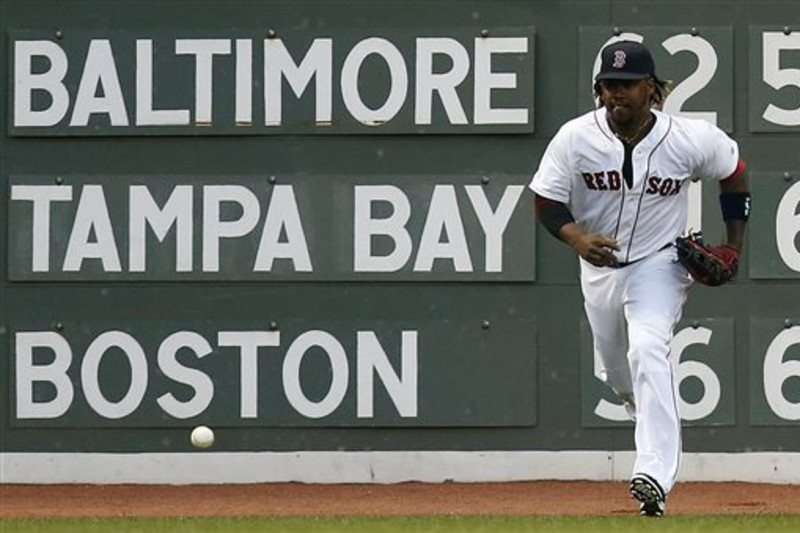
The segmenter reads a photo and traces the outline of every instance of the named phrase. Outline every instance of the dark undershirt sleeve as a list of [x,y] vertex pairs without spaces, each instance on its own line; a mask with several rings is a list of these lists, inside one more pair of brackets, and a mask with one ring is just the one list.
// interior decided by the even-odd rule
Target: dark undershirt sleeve
[[575,221],[565,204],[537,195],[535,196],[535,202],[537,218],[542,225],[556,238],[560,239],[560,230],[562,226]]

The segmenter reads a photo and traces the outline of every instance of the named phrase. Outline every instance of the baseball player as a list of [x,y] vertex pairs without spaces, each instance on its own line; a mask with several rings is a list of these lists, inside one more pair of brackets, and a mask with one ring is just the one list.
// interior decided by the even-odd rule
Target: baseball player
[[689,181],[699,179],[719,182],[720,202],[727,233],[727,244],[710,248],[715,258],[735,273],[751,202],[737,143],[709,122],[672,116],[659,111],[666,94],[666,83],[656,77],[652,53],[642,44],[624,40],[609,45],[601,51],[601,68],[594,87],[599,107],[564,124],[550,142],[531,181],[539,222],[553,235],[575,249],[580,258],[581,288],[603,381],[615,392],[635,423],[636,458],[629,489],[644,516],[664,516],[666,497],[676,481],[682,447],[674,364],[669,347],[692,279],[677,259],[673,243],[686,230]]

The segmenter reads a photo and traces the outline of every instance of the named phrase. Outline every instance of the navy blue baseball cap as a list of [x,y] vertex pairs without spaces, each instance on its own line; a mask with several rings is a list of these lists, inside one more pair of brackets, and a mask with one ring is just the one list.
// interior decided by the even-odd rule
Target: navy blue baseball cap
[[625,40],[615,42],[608,45],[601,51],[601,69],[594,79],[597,81],[614,79],[633,80],[656,78],[654,61],[649,49],[642,44],[634,41]]

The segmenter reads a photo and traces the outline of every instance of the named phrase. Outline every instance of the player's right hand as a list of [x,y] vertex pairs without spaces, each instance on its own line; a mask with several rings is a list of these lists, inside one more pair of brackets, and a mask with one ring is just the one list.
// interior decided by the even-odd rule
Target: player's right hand
[[601,267],[612,266],[617,266],[618,262],[613,252],[620,249],[618,241],[601,234],[594,233],[592,234],[584,234],[578,240],[575,247],[579,255],[585,260],[595,266]]

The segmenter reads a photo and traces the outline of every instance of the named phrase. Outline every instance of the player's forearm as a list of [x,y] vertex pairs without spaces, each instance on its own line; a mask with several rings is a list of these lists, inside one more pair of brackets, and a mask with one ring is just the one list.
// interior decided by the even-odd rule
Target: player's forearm
[[746,178],[743,173],[724,180],[720,182],[720,202],[723,218],[726,226],[727,244],[741,251],[744,241],[747,221],[749,217],[751,199]]
[[585,234],[584,230],[574,219],[565,204],[548,199],[538,195],[537,194],[535,203],[536,207],[537,217],[540,223],[555,237],[569,245],[573,248],[580,254],[582,251],[582,238]]
[[746,228],[746,222],[741,220],[728,220],[726,223],[727,243],[726,244],[735,248],[740,251],[743,247]]
[[613,239],[597,233],[589,233],[573,218],[566,205],[537,195],[535,200],[537,213],[540,222],[547,228],[550,233],[570,246],[583,258],[596,266],[613,266],[618,263],[612,251],[620,249],[618,243]]
[[580,253],[583,239],[586,234],[585,230],[576,222],[572,222],[563,225],[559,230],[557,237]]

